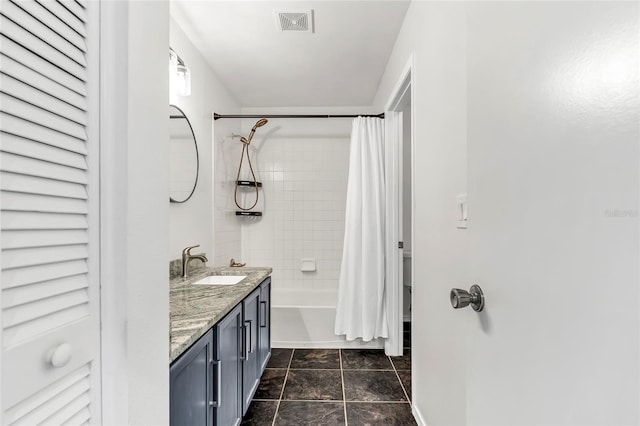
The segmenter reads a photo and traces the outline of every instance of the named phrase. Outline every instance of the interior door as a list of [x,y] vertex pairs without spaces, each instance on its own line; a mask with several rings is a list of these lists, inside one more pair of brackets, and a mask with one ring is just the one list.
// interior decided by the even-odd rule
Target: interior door
[[515,425],[520,424],[638,424],[638,139],[638,104],[638,3],[598,2],[479,2],[468,6],[468,173],[470,271],[485,293],[486,307],[480,315],[468,309],[459,312],[467,320],[467,424]]
[[0,6],[0,146],[1,266],[1,398],[2,424],[79,424],[100,422],[100,368],[98,355],[100,347],[98,244],[98,152],[97,99],[98,17],[95,3],[69,0],[47,1],[1,1]]

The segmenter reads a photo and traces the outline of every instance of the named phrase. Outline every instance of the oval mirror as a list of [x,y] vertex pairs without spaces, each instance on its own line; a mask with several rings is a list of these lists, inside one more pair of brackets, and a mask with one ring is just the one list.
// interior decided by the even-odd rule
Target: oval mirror
[[169,180],[170,202],[177,203],[184,203],[192,196],[195,190],[198,178],[199,168],[199,158],[197,145],[195,135],[192,127],[188,119],[182,110],[174,105],[170,105],[170,122],[169,126],[170,144],[170,167]]

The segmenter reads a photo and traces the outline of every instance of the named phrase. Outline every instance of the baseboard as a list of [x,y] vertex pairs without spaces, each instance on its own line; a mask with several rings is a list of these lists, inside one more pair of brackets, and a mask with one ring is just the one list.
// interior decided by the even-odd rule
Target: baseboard
[[422,415],[420,411],[415,404],[412,404],[412,413],[416,421],[419,426],[428,426],[427,423]]

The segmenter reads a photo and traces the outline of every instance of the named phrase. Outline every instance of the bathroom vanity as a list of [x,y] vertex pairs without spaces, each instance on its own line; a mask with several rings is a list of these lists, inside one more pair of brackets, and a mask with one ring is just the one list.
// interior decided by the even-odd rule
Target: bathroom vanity
[[[187,279],[177,278],[170,281],[170,361],[170,425],[175,426],[215,426],[238,425],[249,406],[271,353],[270,334],[270,291],[271,287],[270,268],[203,268]],[[224,282],[224,278],[234,275],[247,275],[239,283],[230,285],[194,284],[198,282]]]

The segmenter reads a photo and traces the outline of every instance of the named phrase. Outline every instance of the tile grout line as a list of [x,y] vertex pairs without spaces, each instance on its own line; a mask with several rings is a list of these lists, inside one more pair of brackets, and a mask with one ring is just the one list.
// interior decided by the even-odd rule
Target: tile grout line
[[[394,370],[393,368],[389,369],[389,368],[384,369],[368,368],[342,368],[343,370],[348,371],[374,371],[376,372],[380,371],[380,372],[384,371],[389,372]],[[291,370],[303,370],[324,371],[332,371],[341,370],[338,368],[339,369],[318,368],[291,368]]]
[[332,371],[341,370],[338,368],[289,368],[292,370],[303,370],[324,371]]
[[[408,404],[409,402],[405,400],[398,400],[394,401],[380,400],[381,401],[375,400],[351,400],[347,402],[356,403],[379,404]],[[325,400],[303,399],[292,399],[290,400],[285,400],[288,402],[299,402],[322,403],[339,403],[343,400]],[[259,399],[255,399],[252,401],[265,402],[277,402],[277,400]]]
[[347,412],[346,403],[346,395],[344,379],[344,374],[342,356],[342,349],[338,349],[339,353],[340,368],[341,382],[342,386],[343,406],[344,414],[345,426],[348,426]]
[[290,358],[286,371],[284,380],[278,401],[277,402],[276,408],[273,419],[272,424],[272,426],[275,426],[275,424],[280,405],[284,392],[290,368],[295,350],[296,349],[292,349]]
[[[412,407],[412,402],[408,395],[406,390],[404,384],[399,376],[398,371],[395,365],[391,359],[391,357],[389,357],[390,360],[394,369],[395,374],[400,384],[404,394],[407,399],[407,401]],[[403,357],[404,355],[404,347],[403,349]]]

